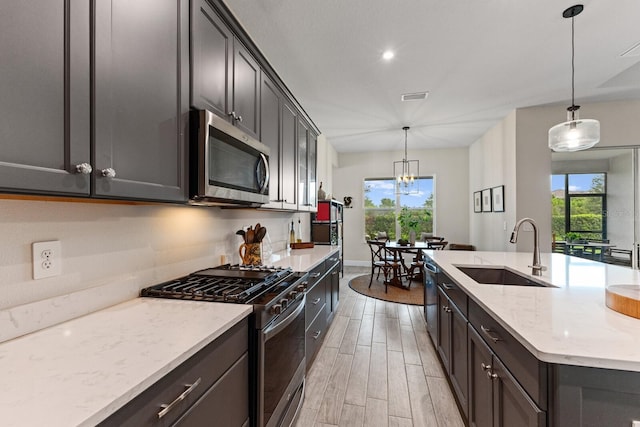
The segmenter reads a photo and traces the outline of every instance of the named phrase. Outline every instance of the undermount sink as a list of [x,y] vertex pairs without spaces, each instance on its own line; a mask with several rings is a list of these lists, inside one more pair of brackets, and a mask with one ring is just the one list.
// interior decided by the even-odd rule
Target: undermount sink
[[525,276],[502,267],[467,267],[457,266],[457,268],[475,281],[481,284],[490,284],[512,286],[523,286],[546,287],[556,287],[546,283],[533,280],[529,277]]

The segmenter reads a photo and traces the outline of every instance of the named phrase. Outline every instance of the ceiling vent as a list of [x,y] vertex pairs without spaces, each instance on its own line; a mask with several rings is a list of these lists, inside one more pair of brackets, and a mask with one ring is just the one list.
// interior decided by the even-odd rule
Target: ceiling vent
[[634,45],[619,55],[622,57],[640,56],[640,42],[639,42]]
[[408,101],[423,100],[427,98],[428,92],[418,92],[416,93],[410,93],[401,95],[401,100],[404,101]]

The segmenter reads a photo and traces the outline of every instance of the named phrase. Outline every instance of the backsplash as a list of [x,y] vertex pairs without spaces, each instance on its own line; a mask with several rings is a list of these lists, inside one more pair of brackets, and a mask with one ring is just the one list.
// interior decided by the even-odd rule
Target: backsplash
[[[268,229],[268,239],[274,252],[285,249],[288,241],[288,226],[292,220],[302,219],[304,239],[309,239],[309,214],[240,209],[163,205],[147,205],[17,200],[0,200],[0,325],[0,342],[136,297],[141,288],[204,268],[218,265],[224,262],[239,263],[238,249],[242,238],[234,233],[240,228],[259,222]],[[36,280],[32,280],[31,243],[55,239],[61,242],[62,272],[60,276]]]

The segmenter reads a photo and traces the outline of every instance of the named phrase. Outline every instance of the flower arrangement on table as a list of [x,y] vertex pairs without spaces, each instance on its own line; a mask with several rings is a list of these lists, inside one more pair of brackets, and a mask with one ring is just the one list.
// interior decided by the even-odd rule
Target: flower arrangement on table
[[401,239],[398,240],[398,244],[405,245],[409,243],[407,237],[415,243],[415,235],[424,223],[428,222],[431,217],[431,211],[425,210],[408,209],[405,205],[397,215],[397,219],[401,226]]

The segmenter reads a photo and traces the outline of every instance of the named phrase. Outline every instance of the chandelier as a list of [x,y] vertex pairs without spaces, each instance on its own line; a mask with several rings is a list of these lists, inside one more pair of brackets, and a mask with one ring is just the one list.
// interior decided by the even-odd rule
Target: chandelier
[[551,128],[548,133],[548,141],[549,147],[554,151],[575,151],[584,150],[592,147],[598,143],[600,139],[600,125],[599,121],[591,119],[579,119],[578,111],[581,106],[575,105],[574,97],[574,76],[575,72],[574,61],[574,17],[583,11],[584,6],[579,4],[568,8],[563,13],[563,18],[571,18],[571,66],[572,70],[571,81],[571,97],[572,105],[567,108],[567,121],[556,125]]
[[406,195],[413,194],[418,194],[419,190],[418,178],[419,178],[419,160],[407,160],[407,132],[410,128],[406,126],[402,128],[405,132],[404,151],[404,157],[402,161],[393,161],[394,172],[394,176],[396,183],[396,194],[402,194]]

